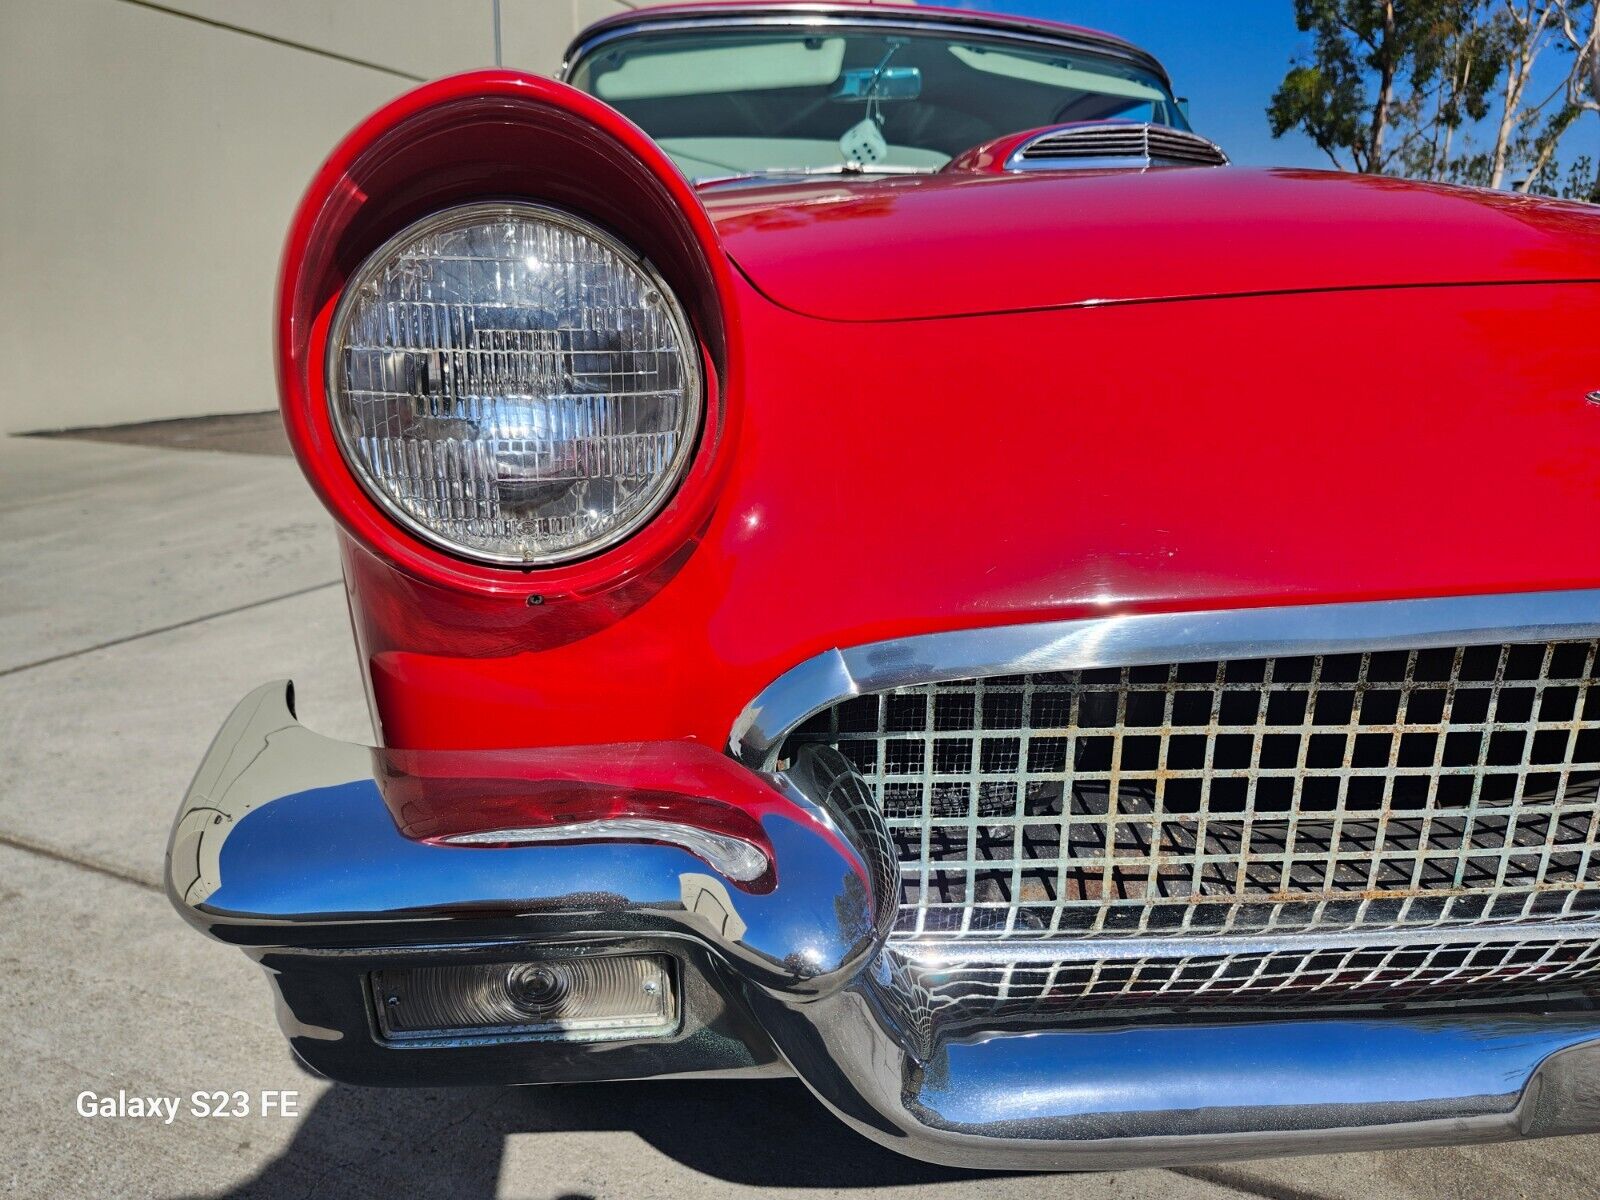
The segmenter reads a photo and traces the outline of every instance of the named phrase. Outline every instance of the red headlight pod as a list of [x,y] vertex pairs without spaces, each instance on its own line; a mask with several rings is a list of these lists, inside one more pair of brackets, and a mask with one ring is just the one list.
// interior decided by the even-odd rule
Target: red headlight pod
[[[513,600],[605,590],[650,569],[693,539],[712,506],[731,414],[725,401],[739,367],[728,330],[735,313],[731,268],[696,193],[650,138],[607,105],[561,84],[514,72],[485,70],[430,83],[388,104],[349,135],[318,173],[292,224],[279,283],[279,384],[286,425],[304,471],[342,526],[378,556],[424,582]],[[606,305],[604,337],[586,339],[584,310],[549,279],[575,271]],[[606,404],[602,382],[619,371],[636,371],[648,404]],[[510,286],[521,309],[497,323],[483,313],[509,297],[484,292]],[[542,397],[529,380],[552,381]]]

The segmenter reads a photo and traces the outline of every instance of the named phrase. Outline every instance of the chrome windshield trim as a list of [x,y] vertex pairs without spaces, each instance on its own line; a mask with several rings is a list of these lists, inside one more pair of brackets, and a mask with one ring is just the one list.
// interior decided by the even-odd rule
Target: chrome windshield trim
[[1125,615],[952,630],[829,650],[797,664],[768,685],[741,713],[730,734],[730,750],[741,762],[759,769],[773,769],[785,737],[814,713],[852,696],[909,686],[985,676],[1265,657],[1600,637],[1600,588],[1400,600]]
[[1119,38],[1089,30],[1055,32],[1049,26],[1000,22],[981,12],[974,12],[970,20],[944,13],[923,19],[903,12],[874,12],[853,4],[819,3],[802,7],[776,7],[768,10],[683,12],[654,16],[643,10],[618,23],[600,22],[580,32],[565,52],[558,79],[568,83],[582,60],[604,45],[643,32],[681,32],[707,28],[850,27],[907,32],[947,33],[986,40],[1003,41],[1114,57],[1154,72],[1170,92],[1172,83],[1164,67],[1152,54]]

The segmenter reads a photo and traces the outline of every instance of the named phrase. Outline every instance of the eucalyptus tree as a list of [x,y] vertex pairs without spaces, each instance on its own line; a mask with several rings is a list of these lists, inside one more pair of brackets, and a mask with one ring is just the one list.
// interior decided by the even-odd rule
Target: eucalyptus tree
[[[1471,7],[1460,0],[1295,0],[1296,25],[1315,39],[1312,58],[1291,67],[1273,97],[1268,114],[1274,136],[1300,129],[1340,168],[1370,173],[1390,173],[1405,164],[1429,112],[1429,102]],[[1468,88],[1479,86],[1469,75]]]
[[[1556,153],[1565,134],[1585,112],[1600,116],[1600,51],[1595,22],[1596,0],[1294,0],[1297,26],[1313,36],[1310,56],[1290,66],[1267,111],[1274,137],[1299,129],[1341,169],[1502,187],[1512,181],[1519,190],[1549,192],[1560,169]],[[1600,193],[1600,179],[1578,190],[1586,196]],[[1561,57],[1559,77],[1549,64]]]

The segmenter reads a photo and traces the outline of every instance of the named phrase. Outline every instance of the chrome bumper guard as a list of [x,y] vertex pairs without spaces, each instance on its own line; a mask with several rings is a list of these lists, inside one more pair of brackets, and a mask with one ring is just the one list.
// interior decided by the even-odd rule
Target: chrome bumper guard
[[[181,807],[169,843],[166,879],[171,902],[198,929],[243,948],[264,966],[277,993],[279,1020],[300,1060],[325,1076],[367,1085],[522,1083],[671,1076],[797,1074],[842,1120],[888,1147],[927,1161],[992,1168],[1089,1169],[1564,1134],[1600,1129],[1600,1013],[1467,1013],[1445,1016],[1351,1016],[984,1031],[938,1029],[886,944],[897,896],[895,864],[871,799],[826,756],[806,756],[786,773],[763,775],[773,796],[758,818],[774,859],[775,883],[760,890],[727,877],[684,847],[653,842],[575,842],[487,848],[414,841],[399,832],[382,795],[374,750],[315,736],[296,721],[287,683],[254,691],[223,725]],[[668,1037],[584,1043],[509,1038],[384,1042],[366,981],[375,969],[586,954],[598,949],[669,953],[677,960],[682,1024]],[[748,776],[748,769],[719,756],[717,769]]]

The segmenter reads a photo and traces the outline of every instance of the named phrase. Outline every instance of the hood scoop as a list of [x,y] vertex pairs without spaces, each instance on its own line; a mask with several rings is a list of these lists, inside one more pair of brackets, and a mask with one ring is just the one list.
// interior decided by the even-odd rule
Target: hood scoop
[[1003,164],[1006,171],[1164,167],[1168,166],[1226,166],[1230,161],[1218,145],[1196,134],[1157,124],[1119,121],[1093,121],[1055,126],[1033,134],[1014,148]]

